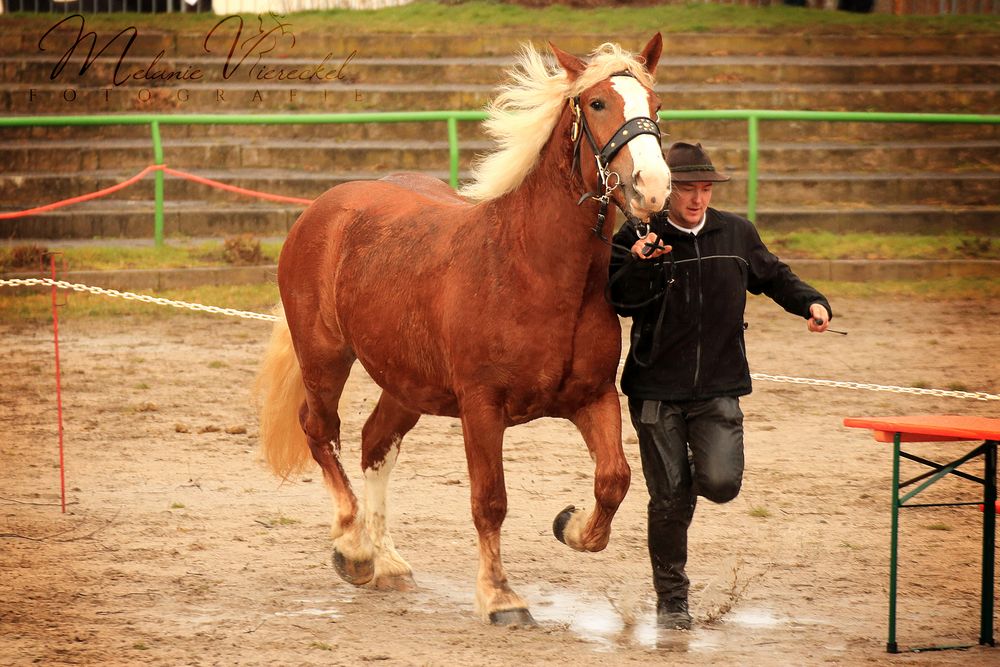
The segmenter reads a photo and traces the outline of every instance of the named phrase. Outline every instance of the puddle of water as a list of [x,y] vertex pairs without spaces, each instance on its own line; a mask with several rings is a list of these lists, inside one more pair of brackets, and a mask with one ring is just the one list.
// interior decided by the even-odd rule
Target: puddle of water
[[[733,610],[724,618],[722,626],[702,627],[696,623],[692,631],[661,630],[656,626],[654,609],[650,606],[637,610],[614,604],[605,596],[544,585],[528,585],[518,587],[529,604],[532,615],[540,624],[562,626],[581,639],[592,644],[597,651],[606,652],[629,646],[636,646],[672,652],[709,652],[721,649],[726,641],[725,625],[737,626],[750,630],[772,629],[807,624],[822,624],[819,620],[789,618],[777,615],[769,609],[757,607]],[[460,582],[434,574],[417,575],[418,590],[407,593],[383,593],[346,586],[335,589],[332,595],[316,598],[294,600],[293,608],[274,613],[283,617],[320,617],[332,619],[343,619],[345,607],[369,595],[398,595],[399,604],[406,606],[409,610],[432,614],[441,612],[443,608],[459,614],[474,615],[474,583]]]
[[525,595],[529,602],[532,614],[539,623],[550,623],[566,625],[574,634],[613,648],[615,638],[620,635],[625,628],[625,622],[608,601],[595,598],[588,599],[567,591],[550,591],[543,593],[533,587],[523,587]]
[[724,617],[726,622],[745,626],[753,628],[771,628],[788,623],[788,619],[782,619],[775,616],[770,610],[758,608],[745,608],[732,611]]
[[688,632],[660,630],[656,625],[654,609],[637,613],[633,610],[627,610],[628,622],[607,598],[572,591],[526,586],[525,591],[532,613],[539,622],[549,622],[565,625],[573,633],[583,640],[594,643],[599,650],[610,651],[625,646],[633,646],[680,651],[706,651],[719,648],[722,644],[716,631],[697,628]]

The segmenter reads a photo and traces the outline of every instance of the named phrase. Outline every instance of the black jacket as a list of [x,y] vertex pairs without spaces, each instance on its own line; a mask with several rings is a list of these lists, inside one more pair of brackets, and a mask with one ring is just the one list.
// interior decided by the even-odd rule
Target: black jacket
[[[752,392],[744,340],[746,292],[765,294],[789,312],[808,319],[810,304],[821,303],[833,317],[828,301],[816,290],[804,282],[764,246],[752,222],[733,214],[708,208],[705,225],[697,236],[682,231],[655,217],[651,229],[673,248],[672,252],[650,261],[615,251],[610,267],[610,296],[618,314],[632,317],[631,346],[621,381],[623,393],[634,399],[670,401],[694,400],[725,396],[739,396]],[[615,243],[631,248],[639,234],[628,223],[615,236]],[[653,340],[660,320],[659,337]]]

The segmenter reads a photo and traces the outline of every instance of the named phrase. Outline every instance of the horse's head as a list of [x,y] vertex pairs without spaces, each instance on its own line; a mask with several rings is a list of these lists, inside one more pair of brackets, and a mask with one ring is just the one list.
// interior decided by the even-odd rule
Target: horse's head
[[609,43],[598,49],[589,63],[554,46],[549,45],[568,79],[570,92],[567,113],[571,115],[570,136],[574,149],[573,168],[578,169],[586,189],[597,197],[608,196],[626,213],[644,221],[664,207],[670,194],[670,171],[663,157],[657,120],[660,101],[652,89],[654,72],[662,50],[662,36],[657,32],[636,59]]

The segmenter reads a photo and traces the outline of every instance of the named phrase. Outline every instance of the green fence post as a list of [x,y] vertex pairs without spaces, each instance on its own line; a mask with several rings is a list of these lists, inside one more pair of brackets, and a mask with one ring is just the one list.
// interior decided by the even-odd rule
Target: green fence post
[[[154,237],[155,246],[160,249],[164,243],[164,174],[163,170],[157,170],[155,174],[154,188],[155,192]],[[154,160],[154,165],[162,165],[164,160],[159,122],[153,119],[150,123],[153,146]]]
[[758,182],[759,124],[759,117],[751,114],[748,118],[748,163],[747,176],[748,180],[747,187],[747,218],[756,222],[756,210],[758,186]]
[[450,183],[453,188],[458,189],[459,153],[457,123],[457,119],[455,115],[449,115],[447,119],[450,165]]

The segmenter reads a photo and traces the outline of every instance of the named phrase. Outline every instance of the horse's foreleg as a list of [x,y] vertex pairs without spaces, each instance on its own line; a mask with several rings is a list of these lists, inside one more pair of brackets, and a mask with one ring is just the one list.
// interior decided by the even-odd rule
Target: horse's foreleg
[[479,568],[476,591],[476,607],[483,619],[498,625],[532,625],[534,621],[523,599],[510,588],[500,555],[500,533],[507,509],[507,502],[502,461],[502,445],[504,426],[496,408],[485,407],[467,411],[463,406],[462,421],[468,468],[470,477],[472,515],[479,539]]
[[362,435],[362,467],[365,479],[365,523],[375,551],[373,584],[375,588],[387,590],[411,590],[415,588],[411,567],[397,552],[387,528],[387,488],[390,474],[398,456],[402,438],[417,422],[420,415],[405,408],[387,394],[383,392],[375,409],[365,424]]
[[602,393],[597,400],[579,410],[571,419],[580,431],[595,462],[594,490],[596,505],[589,517],[586,512],[570,506],[558,515],[553,525],[553,531],[558,539],[576,550],[585,551],[599,551],[605,548],[609,540],[612,520],[627,492],[630,480],[630,470],[623,453],[621,442],[621,409],[617,391],[612,386]]

